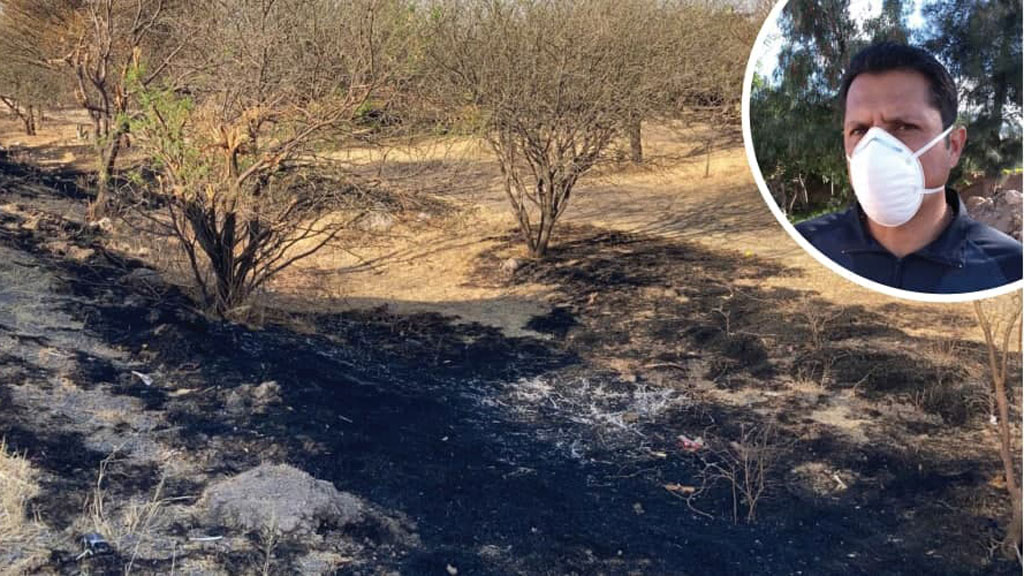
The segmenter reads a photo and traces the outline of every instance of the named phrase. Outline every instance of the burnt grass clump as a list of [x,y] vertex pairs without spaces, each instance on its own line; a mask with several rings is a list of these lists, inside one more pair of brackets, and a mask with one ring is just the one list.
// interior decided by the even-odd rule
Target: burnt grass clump
[[[707,378],[722,389],[767,388],[819,364],[828,386],[878,400],[928,385],[934,367],[907,350],[927,346],[864,310],[848,310],[814,332],[791,313],[807,293],[758,285],[767,277],[795,274],[781,265],[676,240],[568,226],[547,261],[525,263],[512,278],[553,287],[553,312],[534,319],[529,327],[548,338],[508,337],[496,328],[463,323],[435,314],[395,314],[386,308],[304,316],[311,333],[272,323],[259,329],[205,318],[181,290],[168,286],[140,288],[126,279],[145,264],[101,249],[94,230],[61,228],[71,241],[95,251],[81,262],[55,256],[43,248],[46,226],[30,230],[3,227],[0,246],[27,254],[58,279],[63,313],[85,322],[81,337],[115,346],[156,383],[144,386],[121,364],[79,350],[74,385],[139,399],[145,411],[162,415],[161,441],[201,463],[202,476],[172,484],[173,494],[198,492],[210,479],[234,475],[268,461],[286,463],[412,521],[420,543],[391,545],[372,525],[354,527],[346,538],[368,542],[370,552],[336,571],[340,574],[371,573],[438,574],[449,564],[468,574],[1004,574],[1014,567],[982,555],[977,540],[998,532],[987,517],[939,503],[962,490],[983,491],[994,459],[977,454],[911,453],[895,441],[856,444],[800,420],[781,432],[791,448],[775,469],[783,485],[790,469],[812,458],[855,473],[859,481],[841,494],[813,498],[780,488],[762,503],[757,524],[732,523],[729,486],[718,485],[699,500],[699,513],[664,486],[700,484],[700,459],[679,449],[676,435],[711,432],[721,448],[764,417],[740,407],[701,402],[686,386],[689,379]],[[47,472],[44,493],[34,502],[46,521],[65,527],[82,505],[104,454],[89,449],[57,420],[36,425],[31,407],[12,405],[9,380],[0,383],[0,434]],[[585,385],[620,398],[657,398],[658,387],[675,390],[682,404],[633,423],[625,408],[604,407],[618,419],[602,429],[564,407],[588,402],[570,389]],[[113,497],[151,492],[158,471],[126,463],[111,470]],[[250,551],[233,550],[208,559],[229,573],[250,571],[261,560]],[[482,257],[474,283],[501,283],[499,249]],[[563,394],[528,407],[516,403],[527,381]],[[303,552],[300,543],[283,542],[279,560],[293,573]],[[39,370],[5,354],[2,369],[19,380]],[[621,359],[633,369],[632,379],[600,365],[607,358]],[[169,559],[137,561],[139,570],[170,571]],[[123,566],[123,556],[94,559],[91,571]],[[968,376],[952,369],[945,379],[959,386]],[[53,380],[53,373],[28,378],[36,386]],[[170,533],[180,540],[188,530],[177,524]],[[946,534],[935,522],[960,527]]]

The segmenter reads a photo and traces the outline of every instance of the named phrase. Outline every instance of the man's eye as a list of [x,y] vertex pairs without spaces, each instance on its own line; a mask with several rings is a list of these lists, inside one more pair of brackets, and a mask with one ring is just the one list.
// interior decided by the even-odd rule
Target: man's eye
[[850,130],[849,134],[852,136],[860,135],[864,134],[865,130],[866,129],[860,128],[855,128]]

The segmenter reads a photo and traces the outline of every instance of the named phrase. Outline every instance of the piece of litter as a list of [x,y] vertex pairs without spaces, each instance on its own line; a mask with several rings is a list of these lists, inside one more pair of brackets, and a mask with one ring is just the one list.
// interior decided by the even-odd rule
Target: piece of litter
[[223,536],[201,536],[199,537],[189,537],[189,542],[209,542],[218,541],[224,538]]
[[996,415],[995,414],[991,414],[989,419],[990,425],[995,426],[999,425],[998,424],[998,420]]
[[679,435],[677,438],[683,450],[690,452],[695,452],[704,448],[705,446],[703,439],[699,437],[693,438],[692,439],[684,435]]
[[696,492],[696,487],[692,486],[683,485],[676,483],[670,483],[664,485],[664,489],[670,492],[688,494],[692,494]]
[[84,535],[82,538],[83,551],[75,558],[76,561],[86,557],[97,555],[111,554],[113,550],[109,543],[99,533],[90,533]]
[[147,387],[152,385],[153,381],[151,376],[137,371],[132,371],[133,375],[138,377]]
[[448,574],[452,576],[456,576],[458,573],[458,569],[450,564],[446,564],[446,570]]
[[844,481],[839,477],[838,473],[833,472],[832,479],[836,482],[839,489],[842,490],[846,490],[848,487]]

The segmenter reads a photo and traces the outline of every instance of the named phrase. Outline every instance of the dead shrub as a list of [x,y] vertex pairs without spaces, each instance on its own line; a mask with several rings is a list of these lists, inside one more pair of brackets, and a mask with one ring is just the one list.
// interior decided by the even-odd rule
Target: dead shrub
[[714,442],[708,442],[710,448],[700,455],[703,461],[702,479],[704,483],[698,492],[702,492],[723,481],[730,489],[732,500],[732,517],[735,524],[739,522],[741,511],[746,522],[753,523],[757,521],[757,512],[759,505],[779,485],[778,466],[790,449],[790,442],[780,436],[776,425],[770,424],[741,426],[739,437],[731,441],[723,441],[716,447]]
[[1010,365],[1010,351],[1015,339],[1017,343],[1017,356],[1020,357],[1021,337],[1022,294],[1018,291],[1005,298],[973,302],[978,323],[985,337],[989,376],[992,384],[990,390],[996,410],[996,433],[1010,505],[1008,529],[1002,545],[1006,556],[1021,558],[1022,528],[1022,501],[1019,469],[1020,447],[1016,445],[1020,434],[1021,409],[1019,402],[1020,394],[1019,389],[1014,391],[1012,382],[1008,377]]

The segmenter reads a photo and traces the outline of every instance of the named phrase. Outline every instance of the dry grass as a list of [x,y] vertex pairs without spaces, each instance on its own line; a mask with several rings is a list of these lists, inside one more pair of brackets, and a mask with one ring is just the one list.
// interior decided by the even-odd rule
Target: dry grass
[[127,559],[123,574],[129,575],[141,553],[146,551],[146,547],[154,544],[158,538],[166,538],[166,525],[168,518],[165,512],[168,505],[183,500],[192,500],[193,496],[177,497],[164,497],[164,477],[162,476],[150,495],[138,494],[119,502],[113,498],[108,487],[110,467],[118,462],[119,449],[115,449],[100,464],[96,480],[87,499],[83,516],[75,522],[75,532],[81,534],[95,532],[102,536]]
[[17,574],[30,570],[47,559],[48,553],[45,543],[48,532],[46,527],[40,520],[29,513],[29,503],[40,491],[37,479],[37,472],[26,457],[13,452],[8,447],[5,439],[0,439],[0,544],[0,565],[7,565],[5,574]]

